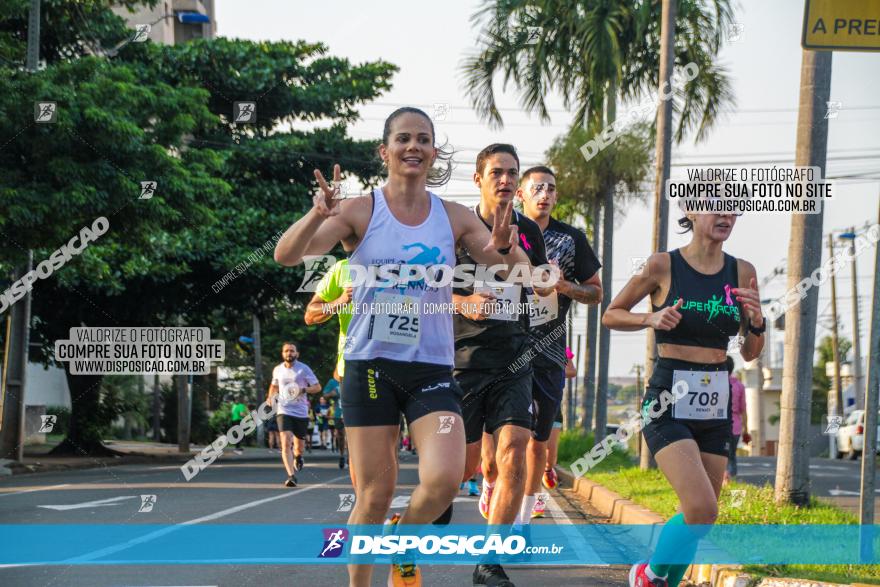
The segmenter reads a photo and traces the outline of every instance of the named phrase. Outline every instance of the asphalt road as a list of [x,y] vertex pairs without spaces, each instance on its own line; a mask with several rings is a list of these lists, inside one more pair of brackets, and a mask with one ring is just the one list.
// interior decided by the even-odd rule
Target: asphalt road
[[[189,482],[185,482],[177,466],[133,465],[14,476],[0,479],[0,524],[216,524],[218,540],[247,541],[248,536],[227,536],[222,533],[225,524],[344,524],[348,513],[338,511],[340,493],[353,493],[347,472],[338,468],[336,455],[320,454],[307,455],[306,468],[300,473],[300,486],[294,489],[281,487],[285,476],[278,456],[261,449],[251,449],[243,456],[228,455],[214,463]],[[343,565],[152,565],[148,566],[82,564],[78,565],[0,566],[0,585],[52,587],[153,586],[299,586],[318,587],[347,585],[347,574]],[[513,567],[506,568],[517,586],[537,585],[625,587],[627,568],[594,566],[562,567],[555,566]],[[548,519],[535,522],[541,524],[578,524],[607,522],[570,492],[554,490]],[[424,566],[424,585],[453,586],[471,585],[472,566]],[[399,484],[392,509],[401,512],[417,480],[416,457],[402,455]],[[462,492],[455,502],[453,524],[484,523],[476,508],[476,499]],[[142,495],[156,495],[152,511],[141,513]],[[387,567],[378,567],[372,584],[385,585]],[[52,548],[52,532],[47,531],[46,548]]]
[[[810,462],[810,470],[811,491],[813,495],[823,497],[832,497],[852,495],[858,495],[861,475],[861,461],[834,460],[825,458],[812,458]],[[776,457],[738,457],[738,480],[756,485],[773,484],[775,480],[776,462]]]

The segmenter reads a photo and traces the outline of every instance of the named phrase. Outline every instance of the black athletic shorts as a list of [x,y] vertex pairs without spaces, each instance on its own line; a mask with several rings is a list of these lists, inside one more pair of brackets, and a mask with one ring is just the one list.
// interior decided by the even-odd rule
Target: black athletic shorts
[[560,411],[564,382],[564,367],[555,369],[533,368],[532,385],[532,395],[534,406],[534,423],[533,428],[535,440],[542,442],[549,440],[555,418]]
[[452,368],[448,366],[417,362],[405,362],[378,358],[366,360],[347,360],[342,388],[342,403],[346,427],[389,425],[399,425],[401,412],[409,424],[430,413],[444,411],[461,414],[461,391],[452,374]]
[[[701,452],[724,456],[728,456],[732,433],[731,402],[728,400],[727,419],[703,420],[693,420],[677,419],[673,417],[673,410],[671,404],[659,417],[648,420],[647,412],[652,401],[659,401],[660,393],[673,387],[673,370],[710,371],[726,371],[726,363],[699,364],[681,360],[660,358],[656,364],[642,404],[642,416],[645,423],[643,430],[644,438],[652,454],[656,455],[658,451],[679,440],[691,439],[696,442]],[[652,408],[654,412],[659,412],[659,403]],[[678,401],[689,401],[687,396]],[[732,397],[732,393],[727,396]]]
[[558,424],[558,426],[554,426],[554,427],[559,428],[561,428],[563,423],[563,418],[561,402],[558,408],[556,416],[554,420],[554,424]]
[[276,419],[279,432],[289,431],[292,432],[294,436],[301,438],[306,438],[308,435],[309,419],[305,418],[296,417],[284,414],[277,414]]
[[462,400],[462,411],[465,422],[466,439],[467,443],[474,443],[480,440],[484,431],[490,435],[503,425],[511,424],[528,429],[532,429],[532,368],[527,366],[513,373],[506,368],[502,370],[485,370],[463,369],[455,371],[455,377],[464,393]]

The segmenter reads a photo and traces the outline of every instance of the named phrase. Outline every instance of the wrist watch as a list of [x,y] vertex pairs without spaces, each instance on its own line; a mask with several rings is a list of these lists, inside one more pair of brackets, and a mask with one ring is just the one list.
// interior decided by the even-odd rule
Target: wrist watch
[[761,335],[765,332],[766,328],[766,317],[761,316],[763,319],[761,327],[759,328],[754,327],[749,320],[749,326],[748,328],[749,332],[757,336]]
[[497,249],[497,252],[502,255],[508,255],[511,251],[512,247],[511,246],[507,246],[507,247],[501,249]]

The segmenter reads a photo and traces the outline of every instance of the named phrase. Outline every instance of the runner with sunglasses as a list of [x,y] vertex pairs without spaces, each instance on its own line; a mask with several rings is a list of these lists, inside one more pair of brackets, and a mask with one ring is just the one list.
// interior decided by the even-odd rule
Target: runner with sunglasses
[[[601,321],[605,327],[626,332],[654,328],[659,355],[643,401],[644,438],[657,463],[679,498],[681,511],[666,522],[651,560],[632,566],[629,578],[630,587],[677,587],[689,565],[668,563],[671,559],[692,558],[702,531],[715,522],[731,438],[731,392],[725,361],[729,346],[738,346],[745,361],[756,359],[764,346],[764,322],[753,264],[726,254],[722,249],[736,222],[735,215],[691,214],[679,220],[680,226],[693,233],[689,244],[673,251],[653,254],[640,274],[633,277],[611,303]],[[657,416],[657,404],[660,393],[674,389],[688,392]],[[650,296],[652,311],[644,314],[631,311],[645,296]]]

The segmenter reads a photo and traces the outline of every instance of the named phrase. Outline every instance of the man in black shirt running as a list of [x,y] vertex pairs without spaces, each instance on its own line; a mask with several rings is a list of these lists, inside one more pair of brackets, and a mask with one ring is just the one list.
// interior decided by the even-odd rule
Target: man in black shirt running
[[533,312],[529,334],[530,342],[537,355],[533,362],[533,379],[532,392],[535,408],[534,437],[530,440],[527,455],[527,477],[525,493],[518,520],[526,525],[532,517],[543,517],[544,501],[536,498],[547,463],[547,445],[562,398],[567,359],[566,352],[566,317],[573,300],[585,304],[599,304],[602,299],[602,288],[598,272],[601,265],[582,231],[551,216],[557,200],[555,172],[544,166],[535,166],[523,172],[517,197],[522,203],[524,213],[541,228],[549,260],[559,266],[561,274],[552,295],[540,299]]
[[[498,474],[487,515],[490,525],[511,525],[516,518],[523,496],[526,468],[526,449],[531,436],[532,416],[532,376],[528,353],[529,301],[535,294],[529,286],[521,282],[453,289],[458,312],[454,317],[455,351],[455,377],[463,391],[462,406],[467,443],[467,456],[464,480],[470,478],[480,461],[480,442],[484,431],[494,437]],[[513,145],[493,144],[479,152],[474,180],[481,193],[481,200],[473,210],[490,231],[494,219],[493,212],[499,204],[505,204],[514,198],[519,178],[519,160]],[[537,224],[515,211],[512,220],[519,228],[519,244],[534,267],[547,264],[543,237]],[[474,585],[513,586],[500,565],[479,564],[474,573]],[[473,259],[464,251],[458,251],[457,264],[474,264]],[[552,290],[538,291],[547,296]]]

